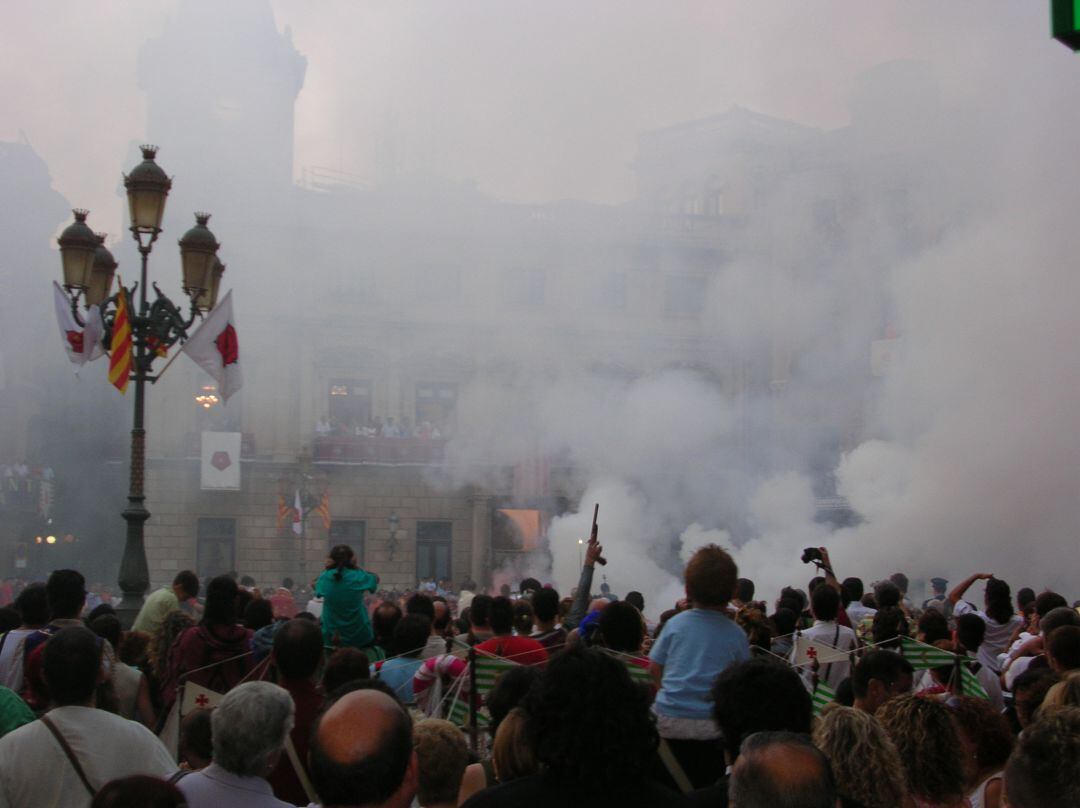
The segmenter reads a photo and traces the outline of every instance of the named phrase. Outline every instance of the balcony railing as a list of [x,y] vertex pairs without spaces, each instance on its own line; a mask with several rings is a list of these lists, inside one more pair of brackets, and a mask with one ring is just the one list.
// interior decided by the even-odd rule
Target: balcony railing
[[441,462],[444,457],[445,439],[347,436],[317,436],[314,440],[314,462],[364,463],[394,465],[421,465]]

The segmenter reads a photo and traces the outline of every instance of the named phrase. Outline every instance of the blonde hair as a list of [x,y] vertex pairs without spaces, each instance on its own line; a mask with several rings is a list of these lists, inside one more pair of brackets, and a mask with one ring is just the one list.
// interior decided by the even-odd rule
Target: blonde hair
[[419,768],[418,795],[422,804],[437,802],[456,802],[462,779],[469,760],[468,747],[462,731],[449,722],[441,719],[426,719],[416,724],[413,729],[413,743],[417,756]]
[[834,704],[828,708],[815,724],[812,735],[814,744],[830,759],[840,796],[857,802],[867,808],[891,808],[905,804],[907,793],[898,750],[883,728],[873,716],[861,710]]
[[1040,715],[1044,715],[1049,711],[1065,707],[1080,707],[1080,671],[1070,671],[1064,675],[1062,679],[1049,688],[1040,708]]
[[502,783],[534,774],[539,771],[539,766],[527,735],[527,715],[521,708],[513,708],[499,725],[492,747],[492,761],[498,781]]

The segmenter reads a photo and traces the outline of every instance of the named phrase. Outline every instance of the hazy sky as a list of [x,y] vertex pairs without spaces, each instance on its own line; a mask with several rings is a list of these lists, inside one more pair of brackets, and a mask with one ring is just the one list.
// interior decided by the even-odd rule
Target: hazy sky
[[[634,194],[632,164],[639,132],[722,111],[734,103],[811,125],[834,128],[847,122],[847,98],[856,75],[877,62],[906,57],[929,59],[939,68],[944,83],[986,80],[997,69],[1016,64],[1052,72],[1068,68],[1069,52],[1048,38],[1048,11],[1044,3],[986,2],[784,2],[628,2],[624,0],[471,0],[457,3],[272,0],[278,28],[291,27],[298,50],[308,58],[307,77],[296,106],[296,174],[306,166],[332,167],[373,180],[380,144],[393,143],[403,166],[477,181],[484,190],[509,201],[542,201],[567,197],[618,202]],[[116,180],[129,144],[145,132],[144,99],[134,74],[138,49],[161,31],[180,0],[149,0],[145,2],[45,0],[41,3],[8,5],[0,32],[0,139],[15,139],[21,129],[52,168],[56,188],[74,203],[96,209],[95,224],[115,230],[119,220]]]

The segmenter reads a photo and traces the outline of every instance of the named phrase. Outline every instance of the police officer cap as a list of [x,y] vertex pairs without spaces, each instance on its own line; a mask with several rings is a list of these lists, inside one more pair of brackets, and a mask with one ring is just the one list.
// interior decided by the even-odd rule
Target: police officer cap
[[936,587],[942,587],[947,586],[948,580],[940,577],[931,578],[931,583]]

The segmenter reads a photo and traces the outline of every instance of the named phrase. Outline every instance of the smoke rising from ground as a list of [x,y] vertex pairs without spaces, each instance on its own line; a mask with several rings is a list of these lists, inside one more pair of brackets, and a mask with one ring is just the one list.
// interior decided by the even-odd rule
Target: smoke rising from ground
[[[542,454],[570,472],[582,495],[580,510],[554,520],[549,533],[553,567],[536,571],[568,592],[595,501],[611,563],[602,572],[617,593],[640,588],[653,615],[678,596],[680,567],[690,549],[712,540],[730,547],[765,599],[812,574],[797,560],[803,546],[827,544],[841,575],[961,578],[981,566],[1018,585],[1069,587],[1078,570],[1072,549],[1080,523],[1080,434],[1074,413],[1080,385],[1072,213],[1078,208],[1075,136],[1080,124],[1075,58],[1048,38],[1045,6],[1010,2],[811,4],[520,3],[508,14],[502,4],[244,2],[248,8],[271,7],[278,29],[288,26],[309,67],[297,104],[295,175],[318,165],[349,173],[369,189],[415,177],[471,182],[489,199],[540,202],[570,198],[602,203],[630,232],[661,215],[635,162],[649,144],[641,133],[743,106],[799,125],[777,138],[806,146],[772,145],[750,117],[743,138],[717,146],[710,169],[724,176],[747,163],[771,179],[768,196],[742,202],[746,228],[721,265],[711,266],[696,327],[643,321],[623,340],[627,318],[567,298],[549,301],[543,339],[500,302],[495,271],[483,276],[466,247],[492,234],[516,246],[516,231],[496,216],[467,232],[450,206],[373,201],[371,218],[421,243],[427,233],[451,231],[469,297],[413,347],[439,357],[441,333],[462,333],[490,359],[460,392],[458,434],[448,447],[450,483],[487,482],[489,470]],[[145,5],[61,3],[9,13],[0,42],[13,64],[0,81],[0,139],[15,140],[20,129],[49,164],[55,190],[94,211],[94,227],[119,233],[122,204],[114,193],[124,154],[146,129],[146,104],[136,77],[138,50],[175,16],[179,1]],[[257,221],[277,201],[227,208],[213,224],[230,250],[254,366],[299,333],[337,348],[337,337],[316,331],[316,315],[281,302],[326,300],[359,287],[392,323],[415,302],[391,237],[344,238],[364,215],[321,231],[324,207],[278,215],[297,231]],[[8,297],[44,314],[19,325],[51,371],[63,365],[48,312],[47,285],[59,262],[44,249],[54,217],[50,207],[33,245],[44,258],[4,255]],[[543,245],[559,273],[586,278],[626,269],[626,256],[596,252],[561,262],[559,255],[588,250],[588,235],[561,234]],[[817,520],[818,499],[844,496],[862,521],[835,529]],[[246,424],[278,424],[270,409],[300,409],[286,388],[276,399],[247,403]],[[870,345],[891,330],[901,335],[885,377],[870,377]],[[199,192],[169,157],[187,135],[164,131],[162,163],[178,176],[176,195]],[[260,167],[237,161],[226,185],[243,190]],[[588,230],[593,208],[559,207]],[[190,212],[176,207],[169,234],[178,237]],[[682,339],[685,361],[667,363],[673,342]],[[282,281],[299,266],[306,273],[294,287]],[[125,246],[122,264],[134,272],[133,250]],[[175,276],[175,257],[154,265]],[[416,261],[455,263],[457,254]]]

